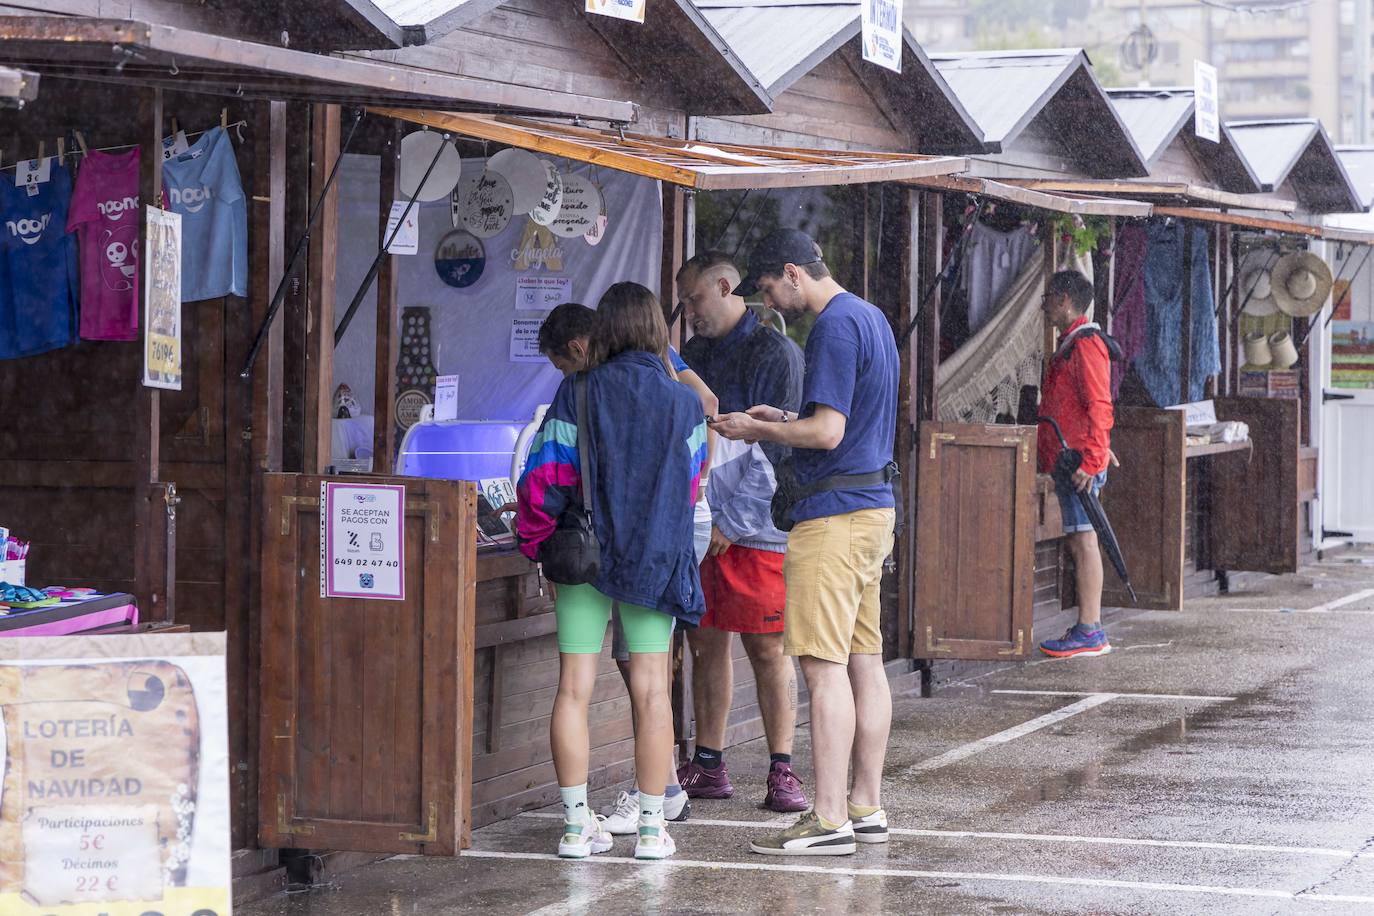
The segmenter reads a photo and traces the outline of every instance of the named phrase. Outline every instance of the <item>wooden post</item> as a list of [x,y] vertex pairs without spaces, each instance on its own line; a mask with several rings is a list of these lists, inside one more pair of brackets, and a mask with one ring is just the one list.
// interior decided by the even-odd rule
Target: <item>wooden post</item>
[[[918,343],[911,339],[899,354],[899,377],[895,455],[900,471],[901,501],[895,509],[905,520],[906,527],[894,550],[897,566],[896,648],[898,657],[914,657],[915,649],[911,638],[915,608],[916,527],[915,522],[917,463],[914,459],[919,421],[913,387],[918,350]],[[922,258],[920,223],[921,210],[919,192],[909,186],[880,186],[879,193],[887,195],[878,230],[882,252],[901,266],[897,271],[885,270],[883,264],[876,265],[877,293],[897,333],[901,333],[915,315],[923,282],[929,281],[921,275]]]
[[[686,195],[681,187],[664,183],[662,194],[663,215],[664,219],[662,245],[661,274],[659,294],[660,304],[664,311],[665,320],[671,315],[675,302],[675,278],[678,270],[684,262],[684,253],[686,246]],[[675,327],[668,328],[672,345],[680,348],[682,344],[681,323]]]
[[[398,357],[397,308],[398,274],[395,255],[387,255],[383,260],[377,277],[374,393],[373,474],[392,475],[396,444],[396,426],[394,415],[396,392],[396,369]],[[385,241],[385,233],[395,192],[397,165],[401,132],[400,121],[390,121],[384,130],[380,159],[379,204],[379,244]]]
[[[142,385],[141,375],[135,381],[135,440],[136,444],[134,488],[135,516],[135,589],[141,620],[171,622],[174,618],[175,588],[175,488],[161,485],[160,448],[160,390]],[[161,206],[163,96],[160,88],[140,90],[138,122],[143,132],[140,154],[140,239],[148,239],[146,206]],[[145,348],[147,331],[145,288],[141,282],[138,291],[140,315],[140,346]]]
[[[1237,348],[1239,341],[1238,327],[1233,324],[1232,318],[1239,309],[1241,304],[1240,276],[1236,276],[1231,284],[1231,292],[1230,301],[1223,306],[1223,325],[1226,329],[1229,343],[1225,358],[1225,364],[1228,368],[1226,394],[1233,396],[1239,391],[1239,359]],[[1230,266],[1233,273],[1238,272],[1240,268],[1239,245],[1239,235],[1228,227],[1227,231],[1230,253]]]
[[[335,303],[339,195],[337,185],[330,190],[310,240],[307,315],[303,470],[307,473],[323,473],[330,463]],[[310,186],[312,198],[318,195],[339,152],[340,140],[340,109],[338,105],[317,104],[312,107],[310,147]]]
[[[933,289],[928,302],[916,304],[923,310],[916,333],[917,337],[912,369],[917,391],[914,422],[918,425],[922,421],[936,419],[938,412],[938,399],[936,391],[936,377],[940,348],[940,313],[943,307],[942,290]],[[919,249],[916,255],[916,271],[920,289],[927,289],[942,269],[943,235],[943,195],[938,192],[922,192],[917,205],[917,229]]]
[[[266,177],[265,185],[255,187],[251,217],[253,228],[250,232],[251,282],[250,302],[254,329],[265,319],[267,308],[285,269],[287,107],[285,102],[270,102],[257,121],[255,159],[256,175]],[[271,326],[252,375],[252,417],[249,437],[254,469],[267,472],[282,470],[283,461],[284,321],[280,314]]]
[[1190,401],[1191,380],[1192,338],[1193,308],[1193,248],[1192,243],[1193,227],[1184,221],[1182,225],[1183,245],[1183,259],[1182,272],[1183,276],[1181,317],[1180,380],[1179,403],[1186,403]]

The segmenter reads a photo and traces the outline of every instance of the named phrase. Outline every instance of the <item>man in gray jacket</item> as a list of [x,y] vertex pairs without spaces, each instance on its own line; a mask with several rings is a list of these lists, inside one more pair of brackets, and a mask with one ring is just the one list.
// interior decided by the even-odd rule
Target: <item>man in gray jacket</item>
[[[783,621],[786,596],[782,569],[788,536],[773,525],[769,506],[776,486],[772,462],[787,450],[718,439],[707,494],[712,516],[711,544],[700,571],[708,611],[698,628],[687,632],[693,659],[693,699],[697,728],[696,754],[677,772],[684,788],[692,798],[730,798],[734,791],[723,758],[726,724],[733,693],[732,633],[739,633],[754,672],[759,706],[771,756],[764,806],[779,812],[805,811],[809,803],[790,762],[796,715],[796,678],[793,661],[783,654]],[[799,407],[803,370],[801,348],[774,329],[761,323],[734,290],[740,274],[727,255],[708,251],[688,261],[677,277],[678,293],[696,335],[683,346],[682,357],[719,397],[721,411],[744,410],[756,403],[778,402]]]

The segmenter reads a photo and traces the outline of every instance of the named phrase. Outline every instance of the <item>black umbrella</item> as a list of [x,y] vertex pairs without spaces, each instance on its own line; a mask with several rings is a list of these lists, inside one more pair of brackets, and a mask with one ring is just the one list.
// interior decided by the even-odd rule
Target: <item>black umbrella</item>
[[1130,581],[1124,558],[1117,538],[1097,496],[1090,487],[1079,491],[1073,482],[1074,474],[1080,469],[1083,459],[1082,453],[1069,447],[1058,424],[1054,419],[1040,415],[1036,421],[1051,425],[1061,444],[1061,449],[1051,474],[1056,481],[1073,489],[1098,536],[1099,542],[1134,602],[1138,604],[1138,598]]

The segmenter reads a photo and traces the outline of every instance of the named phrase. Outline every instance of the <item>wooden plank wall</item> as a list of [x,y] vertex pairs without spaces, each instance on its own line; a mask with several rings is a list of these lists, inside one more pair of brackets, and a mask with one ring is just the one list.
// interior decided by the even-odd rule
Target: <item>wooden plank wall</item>
[[883,111],[865,88],[862,79],[838,51],[780,94],[771,114],[693,119],[694,138],[710,141],[836,149],[851,148],[900,151],[912,149],[911,137]]

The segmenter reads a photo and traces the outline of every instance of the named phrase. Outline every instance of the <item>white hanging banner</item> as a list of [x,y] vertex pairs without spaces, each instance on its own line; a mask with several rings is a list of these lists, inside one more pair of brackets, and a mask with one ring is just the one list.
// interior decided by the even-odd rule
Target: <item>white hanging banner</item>
[[585,12],[631,21],[642,24],[645,18],[645,12],[646,0],[586,0],[585,7]]
[[[144,357],[143,382],[145,386],[173,390],[182,389],[182,347],[181,214],[148,206],[146,210],[147,237],[142,267],[144,286]],[[123,270],[127,275],[136,269],[132,264]],[[138,254],[135,250],[133,260],[137,261]],[[121,266],[125,262],[121,251]]]
[[900,74],[903,44],[902,35],[902,0],[863,0],[862,13],[862,42],[864,59]]
[[1195,115],[1195,132],[1198,137],[1220,143],[1219,97],[1217,69],[1213,66],[1195,59],[1194,65]]

